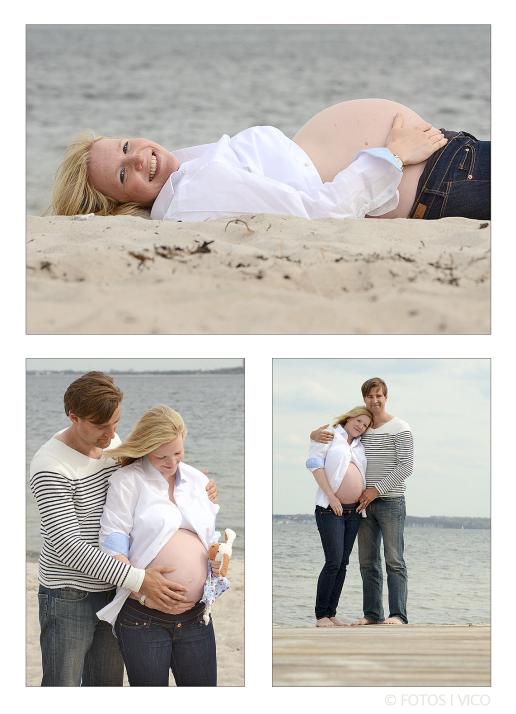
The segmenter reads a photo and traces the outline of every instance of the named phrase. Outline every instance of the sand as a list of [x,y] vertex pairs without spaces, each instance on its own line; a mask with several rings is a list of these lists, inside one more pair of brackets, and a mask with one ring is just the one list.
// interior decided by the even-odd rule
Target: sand
[[265,334],[488,334],[490,330],[490,223],[454,217],[433,221],[399,219],[387,220],[308,220],[284,216],[261,215],[229,221],[224,219],[200,223],[160,222],[138,217],[28,217],[27,238],[28,289],[27,294],[27,329],[30,334]]
[[[231,589],[222,595],[213,606],[212,614],[217,643],[218,675],[218,686],[244,686],[244,562],[234,557],[231,562],[229,575],[231,582]],[[39,643],[37,563],[29,562],[27,568],[27,669],[26,682],[28,686],[41,686],[41,663]],[[175,684],[171,676],[170,685]],[[125,677],[125,685],[129,684]]]

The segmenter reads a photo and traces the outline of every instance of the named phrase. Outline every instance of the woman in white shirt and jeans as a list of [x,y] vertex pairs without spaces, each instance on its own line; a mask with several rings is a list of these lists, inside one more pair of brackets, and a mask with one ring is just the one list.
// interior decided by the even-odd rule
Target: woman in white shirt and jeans
[[[364,99],[343,102],[327,108],[311,119],[291,139],[273,126],[255,126],[230,136],[226,134],[213,143],[170,151],[154,141],[140,138],[81,135],[67,149],[55,181],[52,204],[52,211],[59,215],[90,214],[106,215],[133,214],[151,208],[151,218],[181,221],[195,221],[246,214],[270,213],[310,218],[408,217],[416,197],[419,181],[428,159],[446,146],[447,140],[443,133],[406,106],[386,99]],[[468,191],[476,182],[469,180],[465,187]]]
[[358,406],[336,418],[330,431],[334,434],[333,440],[324,444],[312,440],[306,466],[312,473],[317,483],[315,516],[325,556],[325,563],[318,579],[315,611],[317,627],[331,627],[344,625],[336,616],[337,607],[344,582],[349,559],[358,531],[361,519],[366,514],[357,512],[359,497],[366,487],[365,476],[367,465],[365,451],[360,438],[373,422],[373,415],[367,408]]
[[[168,686],[169,670],[173,673],[177,686],[217,686],[215,635],[210,617],[207,626],[203,620],[205,607],[201,600],[208,572],[208,547],[219,539],[215,529],[215,518],[220,506],[210,502],[204,489],[208,478],[196,468],[183,463],[186,428],[180,415],[169,407],[160,405],[147,411],[136,425],[127,440],[108,454],[123,465],[112,475],[101,522],[100,545],[102,550],[130,562],[137,567],[162,566],[164,574],[183,586],[183,600],[172,609],[159,600],[153,601],[120,588],[112,602],[98,613],[99,618],[114,624],[131,686]],[[217,575],[218,565],[211,562],[212,571]]]

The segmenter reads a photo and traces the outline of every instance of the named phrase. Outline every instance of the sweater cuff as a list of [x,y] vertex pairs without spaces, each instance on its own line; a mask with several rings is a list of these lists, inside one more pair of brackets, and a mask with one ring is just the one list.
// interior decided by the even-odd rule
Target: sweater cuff
[[129,572],[125,581],[123,587],[128,589],[134,592],[139,592],[142,584],[145,577],[145,570],[136,568],[131,565]]

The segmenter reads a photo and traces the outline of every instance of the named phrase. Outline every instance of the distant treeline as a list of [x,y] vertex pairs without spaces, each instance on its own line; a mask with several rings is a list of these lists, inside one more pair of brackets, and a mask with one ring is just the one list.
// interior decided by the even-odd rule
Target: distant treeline
[[[464,529],[475,529],[490,530],[490,518],[462,517],[457,517],[435,516],[428,517],[406,516],[406,527],[424,527],[441,528]],[[274,515],[272,519],[276,522],[293,522],[304,523],[312,522],[314,517],[310,514],[292,514],[290,515]]]
[[[198,370],[149,370],[139,371],[130,369],[128,370],[116,370],[118,369],[103,370],[106,374],[119,375],[153,375],[204,374],[244,374],[244,367],[233,367],[231,368],[226,368]],[[86,372],[83,370],[71,370],[28,370],[26,374],[35,375],[55,374],[74,375],[80,375]]]

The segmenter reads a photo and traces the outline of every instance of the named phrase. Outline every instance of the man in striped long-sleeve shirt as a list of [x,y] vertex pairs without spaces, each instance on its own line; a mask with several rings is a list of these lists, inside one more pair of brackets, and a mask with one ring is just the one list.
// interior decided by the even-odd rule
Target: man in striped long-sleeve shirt
[[[382,622],[386,624],[407,624],[407,571],[404,559],[405,481],[413,471],[413,440],[410,425],[386,412],[387,386],[381,378],[373,378],[366,381],[361,388],[364,402],[374,415],[374,424],[361,438],[367,456],[366,487],[359,499],[358,511],[366,510],[367,518],[362,520],[358,535],[360,569],[363,583],[363,604],[364,616],[356,624],[364,625]],[[389,616],[384,620],[383,601],[383,578],[381,558],[381,546],[382,538],[386,566],[389,603]],[[333,436],[321,427],[310,435],[316,441],[329,441]]]
[[[109,376],[99,372],[91,372],[74,381],[64,393],[64,406],[71,425],[48,440],[33,457],[30,468],[30,487],[39,508],[43,541],[39,562],[39,610],[43,675],[42,686],[123,686],[123,663],[117,642],[108,624],[97,619],[96,612],[109,603],[115,594],[114,585],[128,588],[159,602],[162,610],[179,613],[184,610],[184,587],[165,578],[166,568],[137,569],[99,550],[100,519],[105,501],[109,477],[119,466],[102,452],[121,443],[115,431],[120,418],[121,392]],[[210,481],[210,498],[215,498],[216,490]]]

